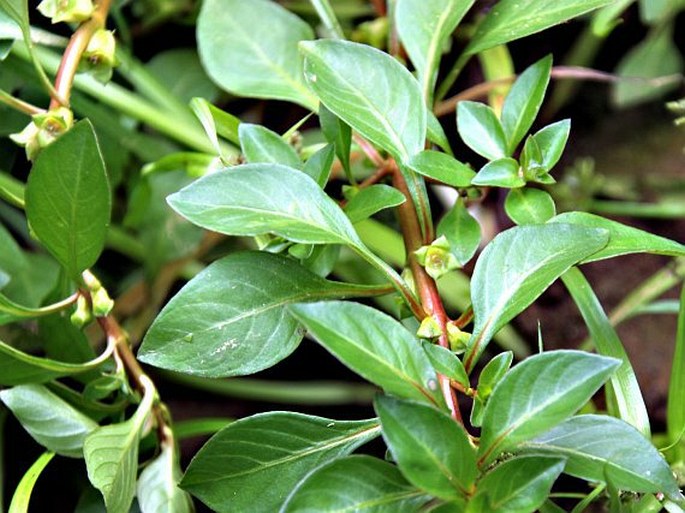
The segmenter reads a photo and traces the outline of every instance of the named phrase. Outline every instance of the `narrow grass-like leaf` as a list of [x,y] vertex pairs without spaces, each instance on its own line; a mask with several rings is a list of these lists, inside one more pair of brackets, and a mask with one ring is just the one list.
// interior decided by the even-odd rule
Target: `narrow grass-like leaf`
[[198,49],[202,63],[212,80],[227,91],[240,96],[292,101],[312,110],[316,110],[317,100],[305,86],[302,72],[302,61],[297,49],[297,42],[315,38],[310,26],[298,17],[271,0],[206,0],[202,4],[197,24]]
[[666,462],[649,440],[633,427],[626,423],[613,417],[596,415],[580,415],[569,419],[551,430],[532,440],[523,443],[518,449],[524,452],[554,455],[567,458],[566,473],[591,481],[605,482],[605,475],[609,475],[614,485],[623,490],[645,493],[663,493],[675,500],[681,499],[677,484]]
[[256,235],[271,233],[302,243],[338,243],[355,245],[360,243],[352,225],[339,207],[321,189],[310,177],[300,171],[277,164],[247,164],[204,176],[180,191],[168,197],[168,202],[175,210],[195,224],[211,230],[230,235]]
[[173,445],[168,445],[162,448],[161,452],[141,473],[137,486],[137,498],[142,513],[191,513],[195,511],[190,496],[178,487],[182,475],[175,449]]
[[365,219],[382,210],[400,205],[407,200],[400,191],[388,185],[380,184],[375,184],[358,191],[347,204],[344,210],[352,222],[355,223]]
[[491,9],[485,19],[479,24],[478,28],[469,45],[465,51],[469,54],[475,54],[483,50],[518,39],[543,30],[611,3],[613,0],[566,0],[562,2],[555,0],[502,0]]
[[150,411],[155,394],[154,387],[147,377],[141,377],[146,383],[144,396],[134,415],[127,421],[100,427],[94,431],[85,439],[84,452],[89,479],[92,485],[102,493],[108,513],[128,513],[135,495],[137,476],[139,442],[144,425]]
[[55,455],[53,452],[44,452],[38,458],[31,466],[24,475],[16,488],[9,507],[8,513],[27,513],[29,510],[29,503],[33,489],[38,479],[45,468]]
[[355,455],[336,460],[318,469],[304,479],[291,494],[279,513],[338,513],[342,512],[371,513],[415,513],[430,500],[429,496],[406,481],[395,466],[382,460],[363,455]]
[[561,350],[534,355],[513,368],[496,386],[485,408],[478,455],[480,465],[488,464],[499,454],[550,429],[570,416],[583,406],[618,367],[621,361],[579,351]]
[[81,272],[95,263],[103,249],[110,219],[111,199],[108,178],[92,125],[87,119],[77,123],[65,134],[41,152],[30,173],[26,189],[26,215],[34,233],[50,252],[65,268],[71,277],[78,279]]
[[580,263],[586,263],[634,253],[648,253],[672,256],[685,256],[685,245],[602,217],[597,215],[584,212],[565,212],[552,218],[550,222],[565,223],[594,228],[600,228],[609,231],[609,242],[605,247],[583,259]]
[[436,373],[415,337],[396,320],[372,308],[356,303],[331,301],[291,306],[290,310],[294,315],[307,329],[316,340],[347,366],[365,378],[390,393],[400,397],[427,401],[436,405],[443,404],[441,395],[439,391]]
[[303,331],[285,309],[288,304],[330,298],[339,298],[367,294],[368,288],[326,280],[305,269],[294,260],[266,252],[238,252],[230,255],[213,263],[187,283],[167,304],[155,320],[146,335],[139,353],[140,360],[152,365],[185,373],[208,377],[220,377],[250,374],[272,366],[293,352],[303,337]]
[[396,399],[389,396],[380,396],[374,401],[375,409],[379,416],[384,437],[403,475],[412,483],[421,489],[443,499],[465,498],[470,494],[477,474],[475,449],[471,446],[465,431],[454,419],[430,406]]
[[578,268],[572,268],[562,276],[562,280],[575,302],[589,331],[598,353],[619,359],[622,363],[611,378],[610,385],[613,399],[607,403],[609,411],[635,427],[647,437],[651,436],[648,412],[634,371],[629,358],[616,332],[603,309],[591,286]]
[[551,224],[515,227],[499,234],[485,249],[476,263],[471,286],[475,320],[473,335],[464,361],[467,371],[471,370],[481,353],[492,337],[500,328],[528,306],[555,280],[574,264],[599,250],[607,244],[608,234],[605,230],[558,224],[559,229],[550,229]]
[[308,473],[322,464],[350,453],[357,447],[380,435],[380,428],[375,420],[357,421],[338,421],[295,413],[274,412],[252,416],[235,422],[220,431],[198,452],[188,468],[180,486],[200,499],[212,509],[221,513],[248,511],[256,513],[272,513],[279,510],[294,487]]
[[462,101],[457,105],[457,126],[459,134],[466,145],[481,156],[491,160],[509,157],[507,138],[500,122],[493,110],[487,105],[478,102]]
[[43,386],[32,384],[14,387],[0,392],[0,399],[12,412],[22,425],[36,441],[50,451],[65,456],[78,458],[83,457],[83,444],[85,437],[98,427],[94,421]]
[[[685,286],[683,284],[680,299],[680,308],[678,316],[678,322],[675,345],[672,361],[671,372],[667,404],[667,430],[670,442],[675,443],[678,437],[682,436],[685,429]],[[685,458],[685,446],[681,440],[676,452]]]
[[285,165],[292,168],[299,169],[303,166],[294,148],[285,141],[276,133],[262,126],[246,123],[241,123],[239,127],[239,134],[242,151],[248,163],[272,163]]

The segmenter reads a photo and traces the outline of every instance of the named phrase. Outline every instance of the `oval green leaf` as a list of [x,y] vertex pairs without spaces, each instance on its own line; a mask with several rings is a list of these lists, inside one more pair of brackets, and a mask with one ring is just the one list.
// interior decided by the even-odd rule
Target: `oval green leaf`
[[554,201],[550,194],[543,190],[530,188],[519,188],[510,190],[505,201],[505,210],[510,219],[519,225],[530,224],[541,224],[546,222],[556,215],[556,209]]
[[241,149],[248,163],[272,163],[285,165],[295,169],[301,169],[302,163],[294,148],[285,141],[276,133],[262,126],[248,123],[241,123],[239,126],[239,133]]
[[406,201],[404,195],[397,189],[388,185],[380,184],[375,184],[359,190],[346,205],[344,209],[351,222],[356,223],[368,218],[382,210],[400,205]]
[[195,509],[189,495],[178,487],[178,483],[183,476],[173,444],[162,447],[161,453],[151,462],[147,465],[140,475],[137,486],[137,498],[142,513],[193,513]]
[[451,252],[462,266],[469,262],[476,252],[481,242],[481,228],[479,223],[469,212],[467,208],[463,197],[458,197],[453,207],[440,221],[437,228],[437,237],[445,236],[449,244]]
[[454,187],[467,187],[471,185],[471,180],[477,175],[471,168],[452,157],[444,153],[432,150],[424,150],[412,156],[406,164],[411,170],[424,176]]
[[461,101],[457,107],[457,124],[458,132],[465,144],[478,154],[488,159],[493,160],[508,157],[507,139],[501,124],[494,111],[489,106],[482,103],[469,101]]

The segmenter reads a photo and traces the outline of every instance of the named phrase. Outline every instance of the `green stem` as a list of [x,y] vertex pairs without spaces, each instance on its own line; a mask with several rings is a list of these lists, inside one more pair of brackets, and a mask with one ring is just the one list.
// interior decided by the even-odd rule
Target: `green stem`
[[571,513],[580,513],[584,512],[587,507],[603,492],[606,487],[606,484],[599,485],[589,494],[580,502],[574,507]]
[[116,225],[113,225],[109,227],[107,234],[106,244],[109,249],[112,249],[138,262],[143,262],[147,257],[147,250],[145,245]]
[[173,431],[176,437],[179,441],[185,439],[195,437],[212,435],[234,421],[234,419],[225,417],[222,418],[219,417],[215,418],[197,418],[183,421],[175,422]]
[[[667,431],[669,436],[669,440],[673,443],[681,436],[685,426],[685,402],[684,398],[685,394],[685,285],[683,285],[680,298],[680,309],[677,328],[675,347],[672,362],[671,374],[667,405]],[[681,461],[685,458],[685,445],[680,442],[675,450],[676,456],[676,460]]]
[[443,81],[438,88],[434,100],[436,102],[442,101],[449,92],[454,83],[458,77],[461,71],[471,57],[471,54],[462,53],[448,73]]
[[0,406],[0,511],[5,511],[4,506],[4,500],[5,468],[4,459],[5,437],[5,427],[7,416],[7,410],[4,406]]
[[11,108],[30,116],[37,114],[44,113],[45,110],[35,106],[16,98],[5,91],[0,89],[0,103],[3,103]]
[[337,39],[345,39],[344,33],[342,28],[329,1],[327,0],[310,0],[313,6],[322,22],[332,36]]
[[669,219],[673,219],[685,217],[685,202],[676,202],[648,203],[621,201],[615,201],[593,200],[589,206],[588,211],[607,215],[630,216],[646,218]]

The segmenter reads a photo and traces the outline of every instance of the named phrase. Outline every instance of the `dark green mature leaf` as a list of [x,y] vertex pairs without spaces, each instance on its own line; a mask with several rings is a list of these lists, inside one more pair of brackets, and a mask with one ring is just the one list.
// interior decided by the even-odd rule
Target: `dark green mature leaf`
[[352,176],[350,166],[350,153],[352,136],[352,132],[350,126],[333,113],[324,105],[320,105],[319,110],[319,117],[322,130],[328,142],[334,145],[335,153],[342,165],[348,179]]
[[379,435],[380,428],[375,420],[355,421],[338,421],[295,413],[275,412],[257,415],[236,421],[220,431],[198,452],[188,468],[180,485],[216,511],[223,513],[243,511],[271,513],[278,511],[295,485],[306,475],[321,464],[348,454],[358,447]]
[[60,455],[78,458],[83,457],[83,445],[85,437],[98,427],[94,421],[41,385],[30,384],[15,387],[0,391],[0,399],[12,412],[22,425],[36,441],[47,449]]
[[476,176],[472,181],[472,185],[485,186],[493,186],[507,188],[517,188],[525,186],[526,182],[524,178],[520,175],[520,167],[518,162],[512,158],[507,157],[505,158],[498,158],[489,162],[481,168]]
[[462,266],[471,260],[480,245],[481,237],[481,228],[479,223],[469,212],[465,204],[464,198],[458,197],[453,207],[440,221],[437,228],[437,236],[445,236],[450,246],[450,250],[454,255]]
[[515,227],[499,234],[484,250],[476,264],[472,281],[472,300],[475,318],[473,335],[465,360],[466,369],[470,371],[491,338],[500,328],[534,301],[549,285],[574,264],[605,246],[608,239],[608,231],[559,223],[558,229],[548,229],[552,224]]
[[473,4],[475,0],[399,0],[395,8],[395,17],[396,27],[400,38],[417,72],[418,78],[424,98],[430,104],[437,77],[438,69],[441,56],[452,34],[463,17]]
[[485,409],[479,449],[479,464],[488,464],[500,453],[536,436],[563,421],[585,404],[620,364],[619,360],[578,351],[561,350],[534,355],[513,368],[496,386]]
[[137,486],[137,497],[142,513],[193,513],[194,509],[191,497],[177,486],[182,476],[182,472],[179,465],[174,445],[168,445],[162,448],[161,452],[141,473]]
[[147,383],[143,398],[134,415],[127,421],[100,427],[87,436],[83,449],[89,478],[92,485],[102,493],[108,513],[128,513],[136,491],[139,441],[155,395],[155,389],[149,379],[143,376]]
[[458,132],[465,144],[478,154],[490,160],[500,159],[509,156],[507,140],[504,130],[494,111],[489,106],[479,102],[463,101],[457,105],[457,124]]
[[289,258],[264,252],[242,252],[232,254],[213,263],[191,280],[164,308],[146,334],[138,358],[149,364],[181,372],[209,377],[220,377],[250,374],[272,366],[294,351],[304,335],[297,322],[287,313],[286,306],[292,303],[363,294],[363,287],[324,280]]
[[412,156],[407,163],[408,167],[417,173],[454,187],[467,187],[471,185],[471,180],[475,177],[475,173],[471,168],[452,157],[444,153],[432,150],[424,150]]
[[512,154],[523,139],[534,122],[542,103],[549,80],[553,57],[549,56],[540,60],[525,70],[515,81],[506,97],[502,110],[501,123],[507,138],[508,154]]
[[542,224],[554,217],[556,213],[556,209],[554,201],[550,194],[543,190],[530,188],[510,189],[505,202],[505,210],[507,214],[515,223],[520,225],[527,224]]
[[506,461],[487,473],[478,483],[478,492],[474,500],[484,502],[482,512],[532,513],[540,507],[548,496],[554,482],[564,469],[565,460],[559,457],[521,456]]
[[248,2],[241,0],[208,0],[203,2],[197,25],[198,48],[202,63],[212,80],[225,90],[240,96],[292,101],[312,110],[316,109],[317,101],[304,84],[301,58],[298,54],[297,45],[299,41],[315,38],[310,25],[271,0],[256,0]]
[[290,311],[307,329],[316,340],[347,366],[368,380],[390,393],[401,397],[426,401],[436,405],[443,405],[442,397],[438,389],[437,375],[415,337],[396,320],[372,308],[356,303],[336,301],[324,302],[291,306]]
[[406,161],[409,157],[423,149],[426,136],[427,116],[418,83],[408,70],[386,53],[366,45],[336,40],[321,40],[313,42],[302,42],[299,49],[305,57],[305,77],[309,86],[319,97],[328,109],[373,143],[389,152],[399,161]]
[[355,455],[336,460],[316,470],[302,481],[292,493],[280,513],[339,513],[345,511],[364,513],[415,513],[423,505],[429,501],[430,497],[407,482],[394,465],[382,460],[363,455]]
[[312,155],[306,162],[303,167],[303,172],[310,176],[321,188],[325,187],[330,175],[331,169],[335,155],[334,145],[330,144],[325,146]]
[[351,222],[355,223],[363,220],[382,210],[400,205],[406,201],[404,195],[397,189],[388,185],[380,184],[375,184],[359,190],[346,205],[344,209]]
[[549,221],[553,223],[565,223],[592,228],[600,228],[609,232],[609,243],[600,250],[591,254],[580,263],[586,263],[634,253],[650,253],[671,256],[685,256],[685,245],[679,243],[599,216],[584,212],[566,212],[556,216]]
[[356,245],[361,244],[351,224],[343,212],[308,175],[292,168],[276,164],[249,164],[228,169],[202,177],[187,187],[168,197],[168,202],[175,210],[195,224],[211,230],[230,235],[258,235],[270,232],[300,243],[338,243]]
[[518,39],[543,30],[611,3],[614,0],[567,0],[563,2],[556,0],[502,0],[491,9],[487,16],[480,24],[466,51],[470,54],[474,54],[486,49]]
[[109,184],[103,161],[92,125],[87,119],[77,123],[65,134],[41,152],[30,173],[26,189],[26,214],[32,230],[49,251],[65,268],[72,278],[78,277],[82,271],[94,264],[103,250],[110,218],[111,201]]
[[581,415],[569,419],[555,428],[520,446],[521,451],[561,456],[567,458],[566,473],[591,481],[604,482],[606,474],[610,477],[614,485],[623,490],[648,493],[663,493],[675,500],[681,499],[677,484],[666,462],[650,441],[632,426],[614,417],[595,415]]
[[55,453],[47,451],[40,455],[23,476],[14,493],[9,508],[8,513],[27,513],[29,510],[29,503],[33,489],[38,479],[45,468],[55,455]]
[[241,123],[239,127],[239,134],[242,151],[248,163],[272,163],[285,165],[292,168],[299,169],[303,166],[294,148],[285,141],[276,133],[262,126],[248,123]]
[[437,372],[459,383],[465,387],[470,387],[469,378],[465,370],[461,361],[453,352],[446,348],[430,342],[424,341],[422,345],[431,363]]
[[426,405],[397,399],[387,396],[379,396],[374,402],[375,408],[380,418],[384,437],[403,475],[416,486],[436,496],[447,500],[467,497],[472,491],[477,473],[475,449],[471,446],[464,428],[446,414]]

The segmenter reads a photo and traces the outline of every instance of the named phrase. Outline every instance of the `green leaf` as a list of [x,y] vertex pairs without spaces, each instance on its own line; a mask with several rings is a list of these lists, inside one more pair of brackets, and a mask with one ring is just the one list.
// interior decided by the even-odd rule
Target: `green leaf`
[[390,393],[400,397],[428,401],[436,405],[443,405],[435,372],[422,349],[413,335],[396,320],[370,307],[355,303],[332,301],[291,306],[290,310],[315,339],[343,363],[365,378]]
[[468,497],[472,491],[477,473],[475,449],[471,446],[465,431],[454,419],[430,406],[396,399],[388,396],[378,396],[374,402],[375,408],[380,418],[383,435],[402,473],[411,483],[437,497],[448,500],[463,497]]
[[517,188],[525,186],[526,182],[524,178],[520,175],[520,167],[518,162],[512,158],[498,158],[488,163],[480,169],[477,175],[472,181],[472,185],[485,186],[493,186],[507,188]]
[[162,447],[161,453],[141,472],[137,487],[137,497],[142,513],[193,513],[194,509],[191,497],[177,486],[182,474],[173,445],[167,445]]
[[[0,294],[0,324],[7,322],[6,318],[11,321],[44,316],[58,312],[67,308],[74,302],[72,296],[56,303],[37,308],[31,308],[17,304],[2,294]],[[0,276],[0,288],[7,283],[2,281],[4,276],[7,276],[9,282],[9,276],[2,274]]]
[[79,458],[83,457],[83,443],[86,436],[98,427],[94,421],[57,396],[41,385],[30,384],[15,387],[0,391],[0,398],[34,439],[48,450],[64,456]]
[[256,235],[271,233],[302,243],[338,243],[356,245],[361,244],[351,224],[340,208],[321,189],[310,177],[300,171],[277,164],[249,164],[232,168],[205,176],[178,192],[168,197],[168,202],[175,210],[195,224],[211,230],[230,235]]
[[486,17],[479,25],[477,30],[465,52],[469,54],[475,54],[482,51],[541,31],[608,4],[614,0],[567,0],[563,2],[556,0],[502,0],[491,9]]
[[266,163],[281,164],[296,169],[300,169],[302,164],[298,155],[294,148],[285,141],[276,133],[262,126],[248,123],[241,123],[239,127],[239,134],[242,151],[248,163]]
[[431,498],[408,483],[393,464],[365,455],[355,455],[336,460],[319,468],[303,480],[288,498],[280,513],[337,513],[341,512],[374,513],[414,513]]
[[312,110],[316,109],[317,101],[304,84],[302,72],[302,62],[297,50],[298,41],[314,38],[314,33],[308,24],[276,3],[269,0],[256,0],[248,2],[241,0],[206,0],[202,4],[197,24],[198,49],[202,63],[212,80],[225,90],[238,96],[292,101]]
[[566,212],[556,216],[549,221],[553,223],[565,223],[592,228],[600,228],[609,232],[609,243],[599,251],[593,253],[581,261],[582,264],[634,253],[649,253],[670,256],[685,256],[685,245],[618,222],[607,219],[600,216],[584,212]]
[[465,201],[463,197],[458,197],[453,207],[440,221],[437,228],[437,237],[445,236],[449,243],[451,252],[462,266],[469,262],[479,247],[481,239],[481,228],[479,223],[469,212],[465,205]]
[[89,479],[92,485],[102,493],[108,513],[128,513],[135,495],[136,487],[138,462],[139,440],[154,399],[155,391],[153,383],[144,375],[142,378],[146,384],[143,398],[135,413],[129,420],[119,423],[100,427],[94,431],[87,437],[83,448]]
[[507,214],[515,223],[520,225],[527,224],[542,224],[554,217],[556,213],[556,209],[554,201],[550,194],[543,190],[530,188],[510,189],[505,202],[505,210]]
[[0,385],[11,386],[33,383],[45,383],[56,378],[84,373],[98,367],[110,357],[113,348],[112,344],[96,359],[80,364],[74,364],[33,356],[20,351],[5,343],[0,340]]
[[548,430],[569,417],[585,404],[617,368],[620,364],[619,360],[578,351],[561,350],[538,354],[530,357],[512,369],[496,386],[485,409],[479,449],[479,465],[491,463],[497,455]]
[[[204,71],[199,60],[199,56],[194,48],[175,48],[162,51],[145,63],[145,68],[159,83],[166,87],[171,96],[177,98],[184,108],[184,112],[188,114],[185,106],[195,98],[203,98],[209,102],[216,101],[219,95],[219,90],[210,80]],[[136,88],[144,95],[148,92],[152,100],[164,105],[161,98],[155,98],[155,91],[147,91],[136,84]]]
[[502,110],[501,123],[507,138],[507,151],[510,156],[525,136],[535,120],[541,106],[549,81],[552,63],[552,56],[547,56],[529,67],[517,78],[506,97]]
[[542,153],[542,167],[548,172],[554,167],[561,157],[566,145],[570,131],[571,123],[569,118],[549,125],[541,129],[532,136]]
[[550,229],[551,224],[514,227],[501,233],[491,241],[480,256],[475,267],[471,287],[475,320],[473,334],[465,360],[465,368],[470,371],[487,344],[497,331],[534,301],[549,285],[574,264],[606,245],[609,234],[604,230],[559,224],[559,229]]
[[295,413],[273,412],[257,415],[236,421],[220,431],[195,455],[180,485],[214,510],[223,513],[242,511],[272,513],[280,508],[297,483],[312,470],[322,464],[348,454],[361,445],[380,435],[380,428],[375,420],[357,421],[338,421]]
[[675,500],[682,499],[675,480],[667,463],[647,438],[633,427],[623,421],[608,416],[592,415],[580,415],[569,419],[560,425],[536,438],[521,445],[520,449],[525,452],[554,455],[567,458],[565,473],[590,481],[606,482],[605,475],[609,476],[616,487],[623,490],[646,493],[663,493]]
[[470,422],[475,427],[482,427],[484,410],[490,396],[494,388],[510,369],[513,359],[513,355],[512,351],[507,351],[497,355],[488,362],[480,373],[476,389],[477,393],[474,398],[473,405],[470,415]]
[[437,78],[439,64],[443,52],[458,24],[473,4],[475,0],[399,0],[395,8],[395,21],[398,34],[416,70],[422,93],[428,105],[432,104],[432,94]]
[[446,348],[430,342],[424,341],[422,345],[431,363],[437,372],[459,383],[465,387],[470,387],[469,378],[461,361],[453,352]]
[[432,150],[424,150],[412,156],[407,163],[407,167],[417,173],[445,184],[455,187],[467,187],[471,185],[471,180],[475,177],[475,173],[471,168],[452,157],[444,153]]
[[465,144],[478,154],[490,160],[500,159],[509,156],[507,140],[504,130],[494,111],[489,106],[482,103],[469,101],[461,101],[457,107],[457,124],[458,132]]
[[321,105],[319,109],[319,117],[322,130],[328,142],[334,145],[336,155],[340,161],[349,180],[352,176],[350,166],[350,158],[351,140],[352,132],[350,126],[329,110],[325,105]]
[[564,469],[565,459],[557,457],[520,456],[501,463],[482,477],[478,484],[478,492],[474,500],[485,500],[487,507],[482,511],[516,513],[533,513],[540,507],[547,498],[554,482]]
[[238,252],[216,261],[193,278],[167,304],[148,330],[138,355],[140,360],[152,365],[185,373],[209,377],[221,377],[250,374],[272,366],[294,351],[304,335],[297,322],[286,312],[286,305],[293,303],[359,294],[364,295],[363,287],[324,280],[289,258],[264,252]]
[[48,464],[54,458],[55,453],[49,452],[44,452],[31,466],[22,478],[17,487],[12,498],[9,508],[8,513],[27,513],[29,510],[29,503],[32,492],[35,485],[42,472]]
[[29,175],[26,190],[26,216],[33,232],[49,251],[64,267],[72,278],[78,279],[81,272],[95,263],[103,249],[110,219],[111,201],[108,179],[93,128],[88,119],[77,123],[59,139],[42,150]]
[[[667,404],[667,432],[671,443],[675,443],[685,430],[685,284],[681,290],[679,311],[675,345],[672,361]],[[681,443],[677,452],[685,460],[685,449]]]
[[333,145],[330,144],[325,146],[312,155],[306,162],[303,167],[303,172],[311,177],[322,189],[326,184],[328,182],[335,154]]
[[380,184],[375,184],[359,190],[346,205],[344,209],[351,222],[355,223],[365,219],[382,210],[400,205],[407,200],[400,191],[388,185]]
[[195,97],[190,102],[190,107],[193,112],[200,122],[216,153],[225,159],[224,150],[217,136],[220,135],[235,144],[239,144],[240,140],[239,133],[240,120],[236,117],[216,107],[203,98]]
[[308,84],[328,109],[367,139],[390,153],[399,161],[406,161],[409,157],[423,149],[426,137],[427,115],[418,84],[409,71],[389,55],[369,46],[345,41],[321,40],[300,43],[300,50],[305,58],[305,77]]

